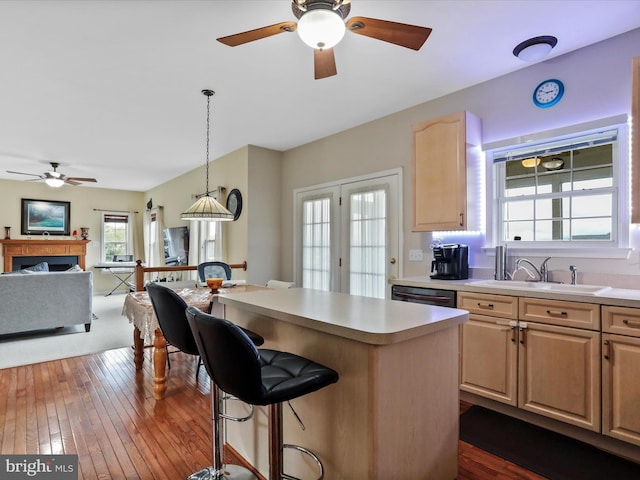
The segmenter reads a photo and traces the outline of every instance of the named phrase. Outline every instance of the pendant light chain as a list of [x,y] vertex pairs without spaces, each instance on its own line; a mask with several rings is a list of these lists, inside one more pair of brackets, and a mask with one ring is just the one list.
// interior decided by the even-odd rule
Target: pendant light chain
[[215,93],[211,90],[203,90],[202,93],[207,96],[207,110],[206,133],[206,187],[205,194],[209,195],[210,192],[209,187],[209,155],[210,133],[210,102],[211,96]]
[[[196,202],[186,211],[181,214],[181,220],[229,221],[233,221],[235,218],[234,214],[218,202],[215,198],[210,195],[209,185],[210,125],[210,97],[216,93],[212,90],[206,89],[201,91],[207,98],[206,147],[206,156],[205,160],[206,172],[206,190],[204,194],[196,197]],[[223,187],[218,188],[223,190]]]

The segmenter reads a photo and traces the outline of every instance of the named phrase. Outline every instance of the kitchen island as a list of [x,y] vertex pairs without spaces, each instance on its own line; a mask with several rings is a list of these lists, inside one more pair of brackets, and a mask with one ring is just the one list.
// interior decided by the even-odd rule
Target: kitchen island
[[[323,460],[326,478],[347,480],[404,478],[409,479],[456,479],[459,427],[458,326],[468,319],[467,311],[305,289],[290,289],[219,295],[219,301],[224,304],[226,318],[265,337],[263,348],[287,351],[306,357],[336,370],[341,377],[337,383],[291,402],[306,427],[303,431],[287,407],[284,411],[284,442],[310,448]],[[253,419],[246,423],[227,422],[227,443],[264,475],[268,472],[267,409],[258,406]],[[313,466],[296,452],[285,450],[285,472],[303,478],[314,478]]]

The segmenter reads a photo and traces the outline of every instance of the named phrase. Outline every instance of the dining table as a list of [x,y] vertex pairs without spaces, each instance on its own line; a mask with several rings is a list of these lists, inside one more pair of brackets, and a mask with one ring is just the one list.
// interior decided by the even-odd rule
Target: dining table
[[[167,342],[160,327],[151,301],[146,290],[127,294],[124,301],[122,313],[134,327],[133,341],[134,353],[134,362],[136,371],[142,370],[144,359],[144,351],[145,345],[153,346],[154,395],[157,400],[162,399],[167,389],[166,367],[167,363]],[[247,284],[237,284],[230,287],[221,288],[214,292],[209,287],[183,288],[175,289],[176,293],[185,300],[187,305],[196,307],[207,313],[211,313],[219,317],[224,317],[224,305],[217,301],[219,294],[252,292],[267,289],[267,287]],[[188,321],[185,316],[184,321]]]

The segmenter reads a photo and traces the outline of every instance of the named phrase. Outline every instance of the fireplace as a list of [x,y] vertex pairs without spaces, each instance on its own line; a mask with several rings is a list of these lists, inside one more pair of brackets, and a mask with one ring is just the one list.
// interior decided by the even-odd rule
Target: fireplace
[[55,271],[66,270],[76,264],[86,271],[86,246],[90,240],[50,240],[28,239],[6,239],[0,241],[2,248],[2,254],[4,258],[3,271],[7,272],[32,266],[43,261],[49,263],[50,269]]
[[24,257],[13,257],[12,267],[12,271],[20,270],[28,268],[43,262],[47,262],[49,266],[49,271],[66,271],[78,263],[78,256],[26,256]]

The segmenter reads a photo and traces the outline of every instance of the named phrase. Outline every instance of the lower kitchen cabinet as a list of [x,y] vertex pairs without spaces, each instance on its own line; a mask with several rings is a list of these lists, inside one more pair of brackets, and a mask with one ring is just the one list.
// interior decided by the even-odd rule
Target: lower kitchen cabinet
[[[458,307],[470,311],[469,321],[461,327],[461,343],[460,386],[461,390],[593,431],[599,432],[601,408],[600,397],[601,378],[600,361],[600,307],[587,304],[462,292],[458,292]],[[589,328],[573,328],[565,325],[581,325]],[[536,322],[524,321],[534,318]]]
[[519,322],[518,381],[518,406],[522,409],[594,431],[600,432],[600,334],[601,332],[528,322]]
[[471,314],[468,322],[461,326],[461,353],[460,386],[461,390],[483,396],[513,406],[517,406],[517,346],[515,342],[515,320],[510,327],[509,321],[493,317]]
[[617,439],[640,446],[640,309],[622,307],[602,306],[603,317],[602,360],[602,433]]

